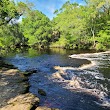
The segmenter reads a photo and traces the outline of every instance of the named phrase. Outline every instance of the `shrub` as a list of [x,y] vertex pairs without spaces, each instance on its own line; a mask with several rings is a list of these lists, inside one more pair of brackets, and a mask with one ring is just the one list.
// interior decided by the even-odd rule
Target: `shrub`
[[97,51],[102,51],[106,50],[106,48],[103,44],[99,43],[97,43],[95,48],[96,48]]

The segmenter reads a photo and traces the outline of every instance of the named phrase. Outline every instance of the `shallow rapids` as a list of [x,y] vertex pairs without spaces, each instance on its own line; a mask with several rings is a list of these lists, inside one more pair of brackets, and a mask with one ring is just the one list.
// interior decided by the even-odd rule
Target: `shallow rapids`
[[[36,95],[40,98],[40,105],[41,105],[54,108],[58,108],[62,110],[110,110],[110,51],[97,53],[73,54],[73,52],[69,53],[74,55],[69,55],[66,53],[61,54],[61,51],[55,52],[49,52],[43,53],[38,54],[38,51],[34,50],[33,51],[34,55],[33,56],[32,54],[30,58],[30,52],[28,54],[27,52],[23,53],[19,53],[12,56],[7,56],[6,61],[11,63],[23,71],[37,69],[38,71],[37,73],[33,73],[29,78],[30,88],[30,92]],[[45,91],[46,92],[46,96],[41,96],[38,92],[39,88]]]
[[[93,53],[79,54],[72,55],[68,57],[80,59],[86,59],[92,62],[90,64],[86,64],[81,66],[77,68],[69,67],[65,67],[55,66],[54,68],[58,71],[52,75],[53,79],[57,82],[67,83],[66,84],[64,88],[79,92],[83,92],[88,94],[91,95],[96,96],[94,97],[98,98],[98,102],[95,103],[98,104],[101,106],[105,106],[110,108],[110,98],[109,96],[110,88],[108,89],[107,87],[100,83],[100,80],[104,81],[107,80],[109,84],[110,83],[110,79],[104,77],[97,69],[100,65],[101,66],[106,64],[102,64],[101,61],[104,60],[102,61],[110,60],[109,58],[108,60],[108,56],[110,53],[110,51],[106,51],[108,52]],[[92,71],[95,70],[95,72]]]

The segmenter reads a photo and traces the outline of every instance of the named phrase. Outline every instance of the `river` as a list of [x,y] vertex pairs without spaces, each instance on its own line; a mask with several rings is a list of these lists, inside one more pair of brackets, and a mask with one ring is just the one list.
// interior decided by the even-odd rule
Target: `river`
[[[46,106],[54,108],[58,108],[62,110],[110,110],[110,51],[106,52],[97,53],[93,53],[86,51],[69,51],[62,49],[41,50],[27,49],[29,50],[14,52],[16,51],[12,52],[11,51],[4,55],[7,62],[11,63],[15,66],[22,71],[30,70],[31,69],[35,69],[39,71],[35,73],[34,73],[29,77],[29,81],[30,87],[29,91],[39,97],[41,101],[40,100],[40,105]],[[38,89],[42,89],[46,92],[46,96],[42,96],[38,93]],[[76,81],[77,83],[74,82]]]

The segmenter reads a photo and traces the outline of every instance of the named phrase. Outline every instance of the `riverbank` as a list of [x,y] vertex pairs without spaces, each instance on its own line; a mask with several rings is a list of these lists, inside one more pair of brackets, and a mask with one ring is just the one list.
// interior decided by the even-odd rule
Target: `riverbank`
[[[39,98],[30,93],[29,92],[29,88],[28,77],[30,72],[22,72],[15,68],[13,65],[7,64],[2,60],[4,59],[0,59],[0,94],[1,92],[0,97],[0,110],[51,110],[51,108],[44,107],[40,107],[39,104],[40,101]],[[55,108],[54,110],[56,110]]]
[[[107,97],[108,96],[108,92],[104,91],[105,89],[109,91],[109,80],[110,78],[108,72],[109,74],[109,68],[106,72],[105,69],[105,65],[108,65],[110,56],[108,52],[106,53],[92,53],[86,52],[85,54],[81,52],[76,52],[78,53],[71,51],[70,53],[68,52],[65,53],[65,51],[61,52],[62,51],[55,52],[46,51],[48,52],[42,54],[35,50],[34,50],[30,52],[25,51],[27,52],[16,53],[5,57],[5,61],[10,63],[19,68],[19,70],[24,71],[30,72],[31,71],[30,75],[28,73],[26,77],[28,77],[29,75],[29,85],[30,83],[29,91],[34,94],[40,98],[40,102],[38,105],[37,109],[40,107],[40,108],[48,110],[47,108],[41,106],[44,106],[52,108],[58,108],[62,110],[73,110],[78,108],[79,109],[81,108],[87,110],[95,110],[99,109],[99,104],[101,104],[100,106],[100,110],[105,110],[101,107],[109,106],[109,98],[105,98],[104,93]],[[104,68],[104,73],[98,69],[103,68]],[[16,103],[20,102],[21,98],[18,98]],[[108,85],[107,89],[105,88],[104,83]],[[31,108],[31,110],[35,110],[36,106]],[[85,101],[82,102],[88,102],[90,103],[82,103],[81,99]],[[107,77],[102,75],[105,75],[105,71],[107,75],[108,73]],[[25,97],[26,92],[24,95],[19,97]],[[12,105],[16,104],[15,103],[14,101],[11,105]],[[102,85],[102,89],[100,89],[100,85]],[[87,99],[85,99],[85,95],[87,95]],[[99,100],[104,98],[104,101]],[[33,54],[29,54],[33,52],[35,54],[31,55]],[[93,65],[91,62],[92,60],[94,63]],[[69,56],[72,55],[69,59],[68,55]],[[12,98],[15,100],[17,98]],[[21,102],[19,106],[22,105]],[[76,105],[78,105],[79,103],[80,107]],[[26,97],[28,96],[27,94]],[[10,105],[10,100],[9,103]]]

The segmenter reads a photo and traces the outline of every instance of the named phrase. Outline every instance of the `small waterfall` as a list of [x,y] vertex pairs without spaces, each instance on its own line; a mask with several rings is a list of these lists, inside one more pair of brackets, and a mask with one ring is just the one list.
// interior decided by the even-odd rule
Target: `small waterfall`
[[[86,59],[91,61],[91,63],[90,64],[82,65],[82,66],[77,68],[69,67],[63,67],[57,66],[53,67],[58,71],[52,75],[52,79],[56,82],[58,82],[62,83],[64,88],[77,92],[83,92],[90,95],[94,96],[99,100],[96,102],[95,103],[101,106],[108,107],[110,107],[110,99],[108,95],[109,91],[104,85],[99,82],[104,81],[105,81],[106,78],[96,69],[101,65],[101,61],[104,60],[110,60],[105,58],[109,53],[110,55],[110,51],[106,51],[108,52],[93,53],[81,54],[77,54],[69,56],[69,57],[73,58],[82,59]],[[108,80],[110,80],[109,78]]]

